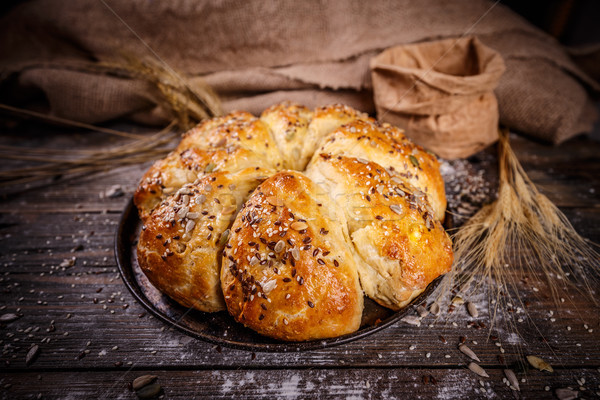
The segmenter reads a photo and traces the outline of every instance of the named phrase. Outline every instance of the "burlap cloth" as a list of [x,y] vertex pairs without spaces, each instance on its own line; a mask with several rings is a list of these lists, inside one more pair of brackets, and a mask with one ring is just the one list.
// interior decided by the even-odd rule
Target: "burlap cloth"
[[222,98],[225,110],[243,109],[258,113],[273,103],[287,98],[312,106],[335,102],[343,102],[368,112],[374,112],[369,60],[390,46],[472,34],[502,55],[507,68],[495,92],[498,98],[501,124],[557,144],[579,133],[590,130],[594,119],[594,108],[588,93],[599,91],[598,84],[575,65],[566,52],[556,41],[501,5],[489,1],[403,0],[376,1],[342,0],[323,2],[315,0],[270,2],[259,0],[190,1],[104,0],[31,0],[14,7],[0,19],[0,101],[22,105],[38,95],[44,95],[54,115],[92,123],[123,117],[146,123],[164,123],[164,117],[148,93],[147,83],[93,72],[93,64],[114,60],[125,53],[128,57],[158,58],[189,77],[192,85],[196,79],[204,79]]

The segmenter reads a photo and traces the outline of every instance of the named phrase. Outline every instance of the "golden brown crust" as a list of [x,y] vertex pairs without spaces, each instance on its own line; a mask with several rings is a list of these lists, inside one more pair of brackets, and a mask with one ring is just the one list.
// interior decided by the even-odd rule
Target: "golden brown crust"
[[276,170],[281,168],[282,162],[276,145],[266,125],[257,118],[246,112],[235,112],[226,116],[209,120],[198,125],[186,133],[177,148],[164,159],[156,162],[145,174],[134,196],[134,200],[143,222],[157,205],[168,196],[174,193],[186,183],[190,183],[207,174],[218,171],[235,172],[256,166]]
[[238,210],[247,196],[266,176],[271,175],[274,171],[254,168],[249,168],[233,174],[218,172],[209,174],[192,184],[185,185],[157,208],[145,222],[137,247],[138,261],[141,268],[154,286],[184,306],[209,312],[225,309],[220,284],[220,254],[226,242],[228,230]]
[[359,119],[364,120],[371,120],[367,114],[358,111],[348,106],[340,104],[334,104],[327,106],[316,108],[314,112],[308,128],[307,134],[305,138],[303,150],[301,156],[303,159],[310,160],[321,142],[323,138],[339,127],[343,125]]
[[389,173],[396,175],[425,193],[434,210],[437,219],[443,222],[446,205],[444,183],[439,170],[439,163],[437,158],[406,138],[401,130],[388,124],[379,124],[375,122],[362,119],[358,119],[338,128],[325,138],[313,158],[322,153],[333,155],[342,155],[375,161],[387,169]]
[[342,215],[337,212],[328,195],[323,192],[301,173],[283,170],[261,184],[245,204],[235,221],[224,256],[221,278],[226,303],[229,311],[238,321],[264,335],[283,340],[306,340],[339,336],[357,330],[360,324],[363,307],[363,298],[357,274]]
[[452,247],[451,242],[440,222],[436,220],[423,192],[406,182],[391,175],[379,164],[354,157],[336,156],[322,153],[312,160],[306,173],[336,200],[337,204],[346,214],[350,235],[357,254],[357,263],[362,287],[366,295],[388,308],[399,309],[424,289],[433,279],[450,270],[452,263]]
[[310,159],[309,155],[303,155],[303,150],[309,124],[312,118],[312,111],[305,107],[296,103],[290,102],[285,102],[268,107],[261,115],[261,119],[270,129],[276,143],[282,156],[282,164],[284,169],[303,170]]

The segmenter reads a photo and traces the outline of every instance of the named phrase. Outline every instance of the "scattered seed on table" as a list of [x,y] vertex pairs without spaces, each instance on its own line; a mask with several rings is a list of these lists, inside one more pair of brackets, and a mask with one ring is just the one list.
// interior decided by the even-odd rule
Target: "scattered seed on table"
[[162,388],[161,387],[158,383],[153,383],[148,385],[141,388],[140,390],[136,391],[136,396],[137,394],[138,398],[143,400],[146,399],[151,399],[156,397],[160,392]]
[[477,364],[473,362],[471,362],[470,364],[469,362],[468,368],[473,372],[480,376],[488,378],[489,376],[484,369]]
[[477,318],[479,314],[478,315],[478,310],[475,304],[471,302],[468,302],[467,305],[467,309],[472,318]]
[[137,391],[138,390],[154,382],[158,377],[155,375],[143,375],[134,379],[132,383],[132,388]]
[[469,357],[474,360],[479,362],[481,361],[477,356],[469,347],[464,344],[462,344],[458,347],[461,352]]
[[559,388],[555,390],[555,393],[559,400],[572,400],[577,398],[579,394],[579,392],[571,389],[569,388]]
[[530,355],[526,357],[530,365],[539,370],[551,372],[553,372],[553,369],[550,364],[549,365],[546,361],[536,356]]
[[505,368],[504,373],[508,381],[513,388],[514,386],[514,390],[520,391],[520,388],[519,383],[514,372],[510,369],[506,369]]
[[416,326],[420,326],[421,324],[421,322],[419,318],[415,316],[411,315],[409,315],[404,317],[400,320],[410,325]]
[[416,308],[417,312],[421,318],[425,318],[429,313],[429,312],[424,306],[420,305]]
[[20,318],[21,316],[21,315],[13,313],[7,313],[0,316],[0,322],[5,322],[7,323],[12,322]]
[[26,356],[26,360],[25,361],[26,365],[30,365],[35,360],[39,353],[39,346],[37,345],[33,345],[29,350]]

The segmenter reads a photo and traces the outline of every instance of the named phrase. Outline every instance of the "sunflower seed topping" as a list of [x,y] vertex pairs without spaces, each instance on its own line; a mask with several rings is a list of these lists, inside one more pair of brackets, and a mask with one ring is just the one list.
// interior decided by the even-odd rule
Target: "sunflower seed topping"
[[185,206],[178,210],[176,214],[177,219],[181,220],[181,219],[185,218],[187,214],[189,211],[189,207]]
[[279,240],[276,244],[274,248],[274,250],[276,253],[280,253],[284,248],[285,246],[285,242],[283,240]]
[[306,222],[295,221],[289,226],[293,229],[297,231],[300,231],[308,228],[308,224],[304,223]]
[[295,247],[291,249],[291,253],[294,260],[298,261],[300,257],[300,256],[298,248]]
[[390,204],[390,209],[395,213],[399,215],[403,215],[404,214],[402,206],[401,206],[398,204],[392,204],[391,206]]
[[195,221],[193,220],[188,220],[187,224],[186,222],[185,231],[186,233],[192,231],[194,229],[195,225]]
[[201,194],[195,198],[195,203],[199,205],[204,203],[206,200],[206,196],[203,194]]

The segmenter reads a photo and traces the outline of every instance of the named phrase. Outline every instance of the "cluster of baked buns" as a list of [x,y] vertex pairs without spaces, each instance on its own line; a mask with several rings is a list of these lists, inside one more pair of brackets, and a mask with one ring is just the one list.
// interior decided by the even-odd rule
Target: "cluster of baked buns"
[[245,112],[237,112],[203,122],[185,134],[177,148],[165,158],[156,162],[145,174],[133,198],[143,224],[137,250],[139,264],[153,285],[180,304],[206,312],[226,310],[239,322],[260,333],[278,339],[295,341],[334,337],[356,331],[360,325],[365,295],[386,307],[396,310],[405,306],[433,280],[450,269],[453,257],[451,242],[442,225],[446,204],[443,182],[436,157],[413,143],[398,128],[378,122],[347,106],[333,105],[311,110],[295,103],[283,103],[267,108],[259,118]]

